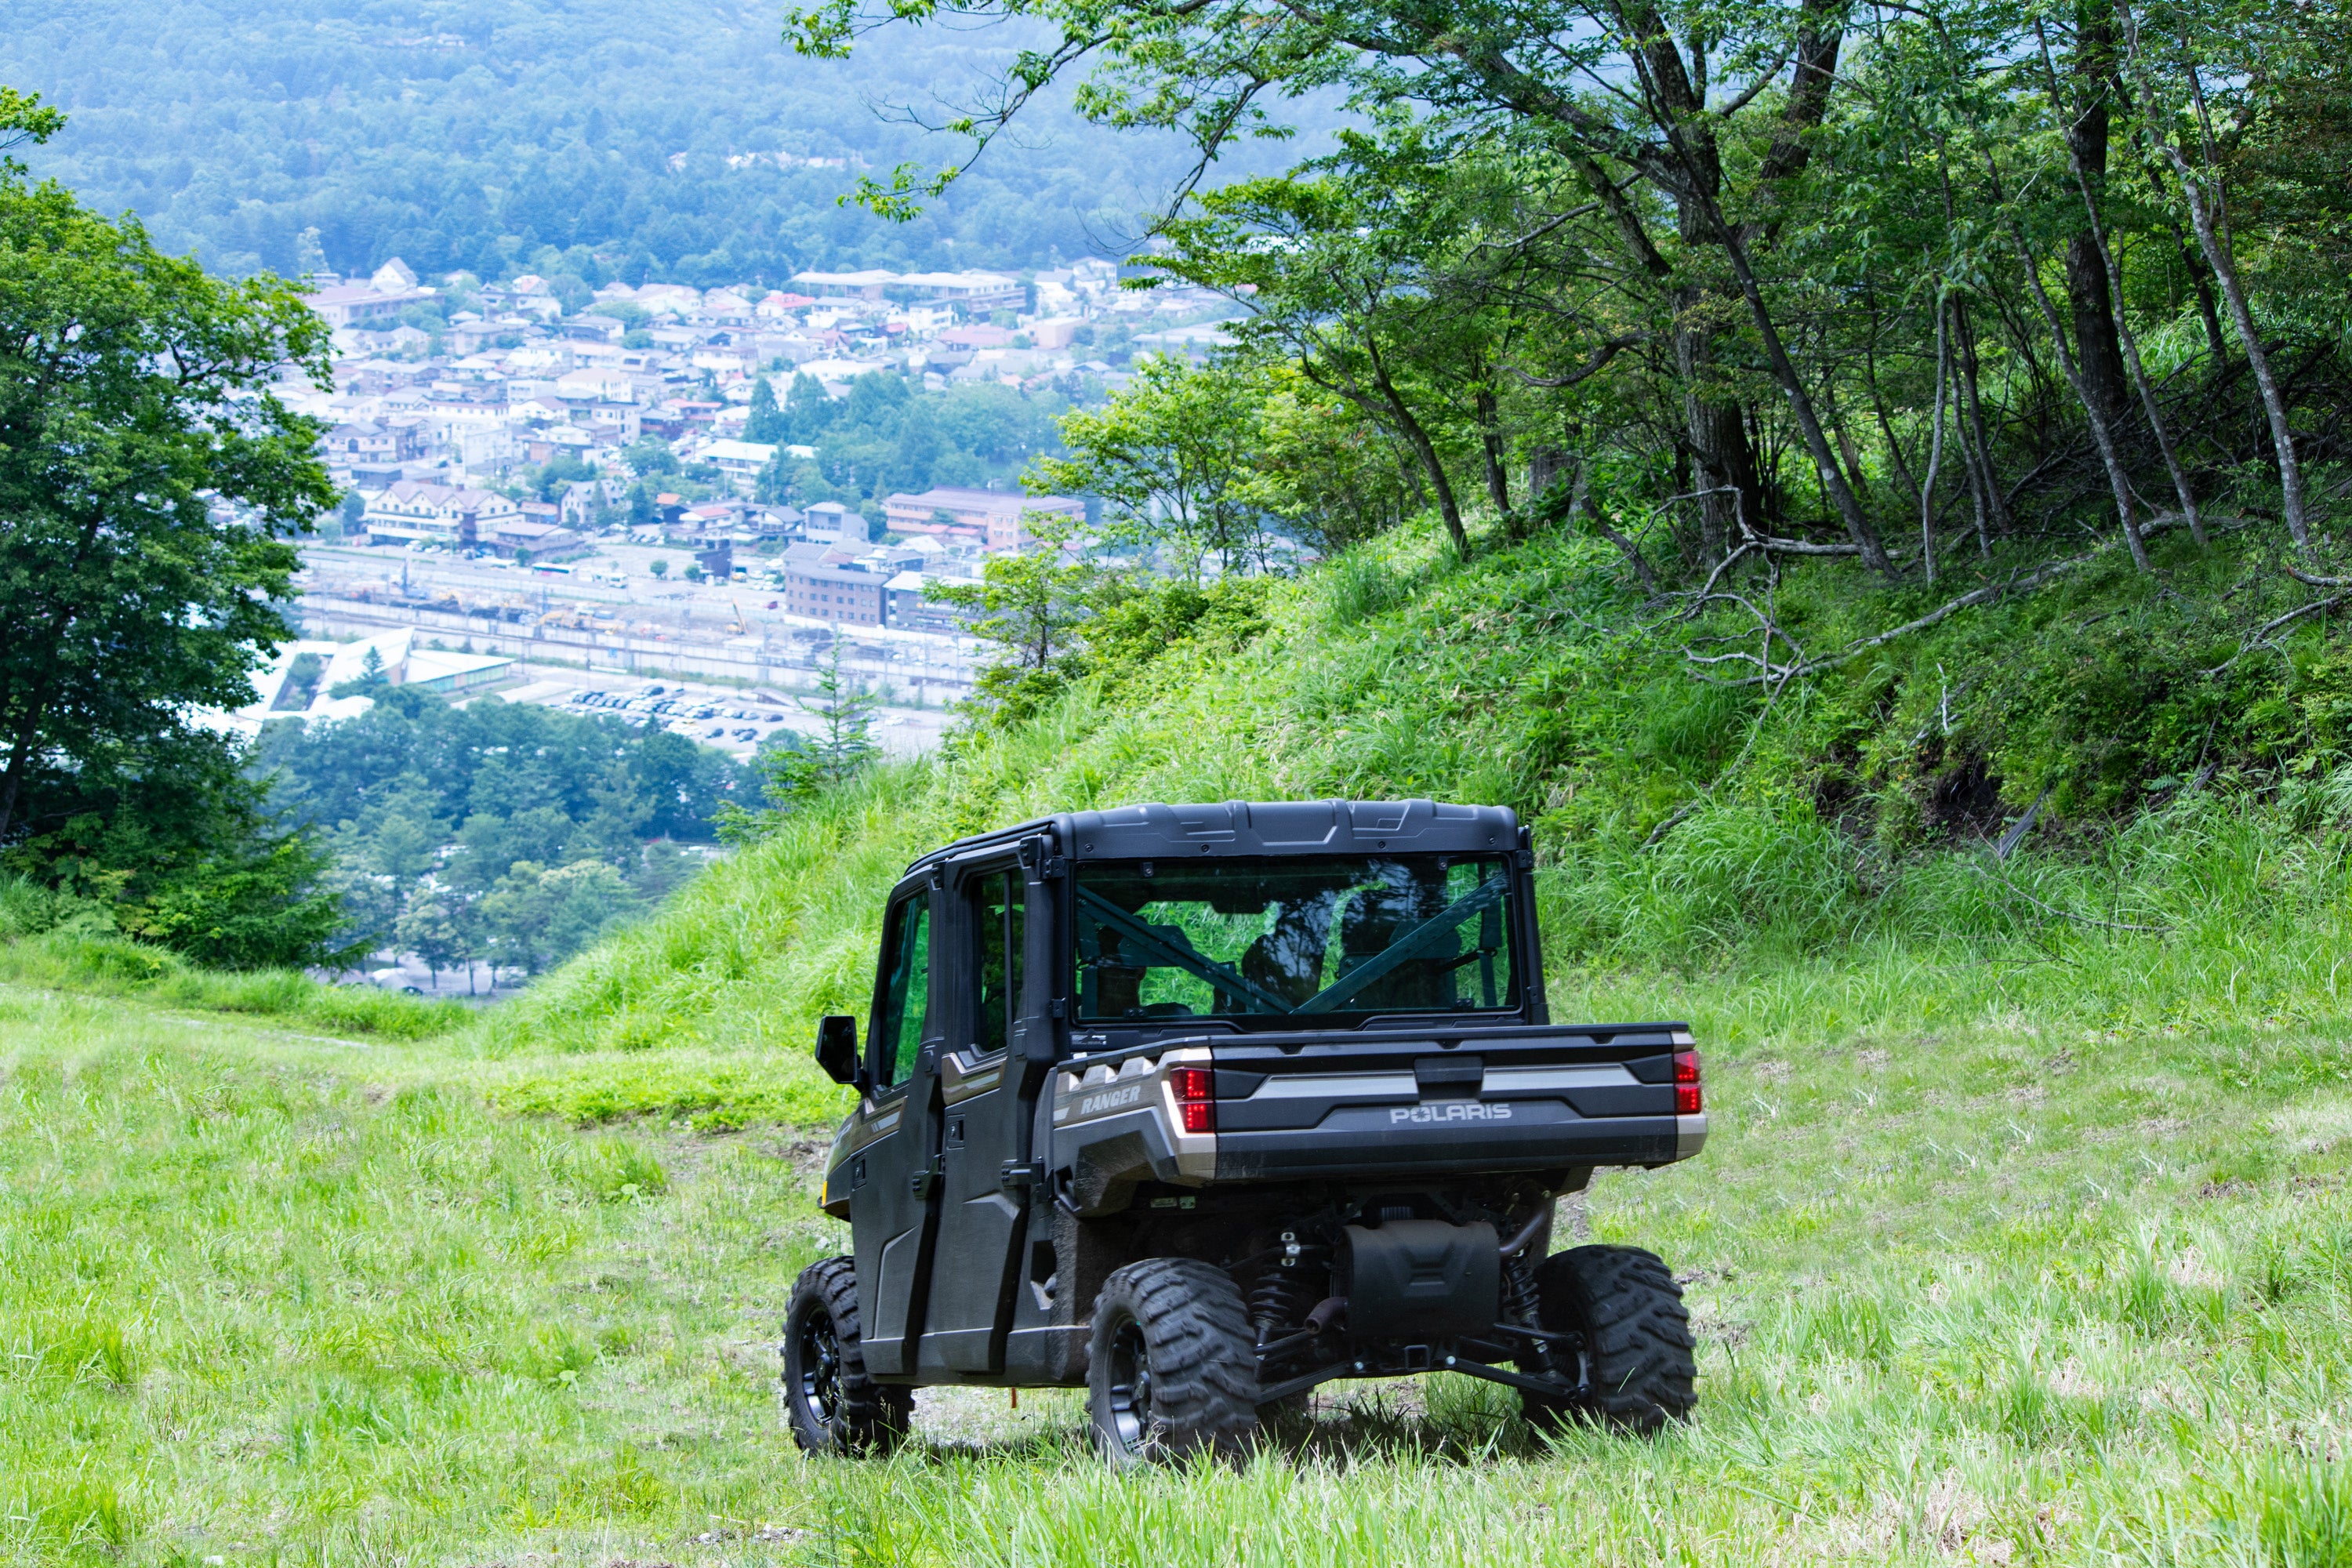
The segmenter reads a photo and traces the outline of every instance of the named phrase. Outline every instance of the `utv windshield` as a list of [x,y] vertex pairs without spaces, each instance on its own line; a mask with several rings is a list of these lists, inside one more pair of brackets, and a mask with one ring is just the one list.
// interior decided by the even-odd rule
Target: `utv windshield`
[[1074,897],[1076,987],[1081,1021],[1126,1021],[1203,1016],[1270,1019],[1517,1008],[1519,997],[1509,944],[1511,884],[1501,857],[1399,857],[1081,864]]

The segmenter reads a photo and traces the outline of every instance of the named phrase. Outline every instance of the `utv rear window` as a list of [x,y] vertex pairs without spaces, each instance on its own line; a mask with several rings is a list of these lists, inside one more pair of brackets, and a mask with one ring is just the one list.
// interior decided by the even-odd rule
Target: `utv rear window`
[[1081,864],[1073,901],[1075,984],[1080,1020],[1097,1021],[1214,1016],[1266,1020],[1517,1008],[1518,991],[1510,942],[1512,888],[1500,857],[1432,856]]

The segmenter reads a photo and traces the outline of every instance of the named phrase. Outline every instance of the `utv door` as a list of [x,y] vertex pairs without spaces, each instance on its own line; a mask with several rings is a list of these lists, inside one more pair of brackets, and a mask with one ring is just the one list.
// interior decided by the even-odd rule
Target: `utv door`
[[937,1071],[940,1009],[933,983],[940,934],[929,888],[903,889],[887,911],[867,1044],[876,1122],[889,1129],[854,1156],[850,1204],[866,1363],[878,1376],[902,1376],[912,1373],[911,1342],[922,1332],[922,1305],[940,1208],[935,1160],[939,1147]]
[[1024,1155],[1023,1134],[1034,1095],[1024,1098],[1024,1064],[1018,1044],[1028,966],[1028,889],[1022,869],[1008,859],[958,874],[950,885],[942,934],[958,954],[941,961],[942,1008],[950,1022],[940,1074],[944,1199],[920,1360],[922,1369],[982,1373],[1002,1369],[1003,1334],[1010,1329],[1018,1253],[1023,1244],[1028,1188],[1006,1169]]

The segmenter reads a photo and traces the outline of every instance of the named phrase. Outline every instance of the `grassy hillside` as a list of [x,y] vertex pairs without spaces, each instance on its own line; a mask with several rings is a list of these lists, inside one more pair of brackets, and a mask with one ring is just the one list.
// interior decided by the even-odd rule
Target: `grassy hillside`
[[[392,1003],[380,1019],[293,983],[139,972],[134,948],[67,929],[0,948],[0,1558],[17,1563],[972,1563],[2352,1562],[2352,1482],[2341,1453],[2352,1374],[2352,1034],[2338,994],[2347,942],[2332,656],[2316,632],[2201,685],[2231,639],[2128,578],[2097,574],[1896,643],[1778,699],[1693,685],[1674,627],[1643,630],[1578,540],[1551,538],[1458,566],[1411,536],[1297,583],[1210,605],[1151,658],[1101,662],[1027,723],[969,736],[952,762],[893,769],[796,816],[637,929],[476,1022]],[[1691,1166],[1603,1175],[1572,1225],[1659,1249],[1685,1281],[1702,1331],[1699,1418],[1653,1445],[1576,1433],[1548,1447],[1507,1418],[1509,1395],[1444,1376],[1326,1399],[1309,1433],[1242,1468],[1113,1478],[1085,1455],[1069,1396],[924,1395],[913,1447],[886,1464],[809,1464],[792,1452],[772,1404],[772,1322],[796,1270],[846,1241],[813,1206],[814,1160],[841,1096],[807,1061],[813,1018],[864,994],[880,893],[908,858],[946,837],[1053,807],[1143,799],[1399,793],[1509,799],[1538,821],[1553,995],[1568,1016],[1689,1017],[1707,1052],[1714,1141]],[[1818,597],[1792,575],[1779,607],[1799,637],[1826,647],[1916,612],[1900,598]],[[2262,566],[2224,552],[2167,570],[2245,576],[2244,613],[2262,618]],[[1985,836],[2040,795],[2042,824],[2003,862]]]
[[[1963,615],[1773,697],[1694,681],[1684,651],[1715,646],[1613,585],[1602,546],[1559,534],[1458,563],[1428,534],[1403,534],[1303,578],[1212,601],[1126,661],[1099,665],[1025,723],[971,734],[950,763],[902,765],[792,816],[768,842],[708,874],[650,923],[556,974],[487,1022],[482,1050],[580,1054],[562,1081],[518,1087],[512,1104],[594,1119],[642,1110],[719,1122],[810,1116],[840,1101],[805,1057],[816,1016],[863,1006],[883,892],[910,858],[946,839],[1045,812],[1147,800],[1417,795],[1509,802],[1536,823],[1551,989],[1561,1016],[1690,1018],[1718,1048],[1972,1025],[2027,1009],[2105,1029],[2336,1016],[2347,934],[2342,846],[2352,686],[2317,632],[2204,679],[2238,637],[2200,608],[2237,579],[2236,614],[2259,621],[2277,590],[2252,553],[2176,552],[2167,572],[2211,579],[2189,598],[2105,560],[2042,593]],[[1828,573],[1783,580],[1780,623],[1816,650],[1899,623],[1934,600],[1865,590]],[[2041,796],[2035,828],[2006,862],[1992,858],[1990,839]]]

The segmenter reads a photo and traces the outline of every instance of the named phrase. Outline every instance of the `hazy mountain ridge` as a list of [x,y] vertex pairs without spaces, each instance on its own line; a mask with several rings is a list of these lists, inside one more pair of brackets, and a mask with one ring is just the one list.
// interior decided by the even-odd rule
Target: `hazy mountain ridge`
[[[0,79],[67,109],[71,125],[33,161],[101,210],[137,211],[163,243],[226,270],[364,269],[399,254],[422,272],[518,270],[539,247],[585,246],[620,274],[696,282],[775,281],[806,267],[1016,267],[1118,250],[1189,165],[1171,140],[1090,132],[1061,100],[1024,116],[1019,145],[1007,140],[927,216],[899,226],[838,202],[861,169],[945,161],[959,144],[887,110],[970,100],[1017,43],[1008,31],[887,30],[845,63],[800,59],[781,41],[781,8],[688,0],[276,0],[248,7],[211,0],[28,0],[0,33]],[[1267,163],[1296,154],[1269,146]]]

